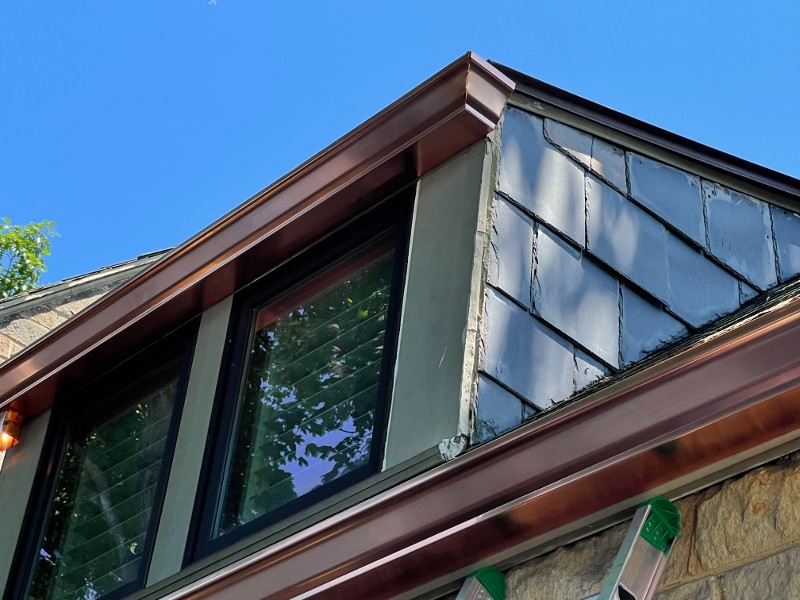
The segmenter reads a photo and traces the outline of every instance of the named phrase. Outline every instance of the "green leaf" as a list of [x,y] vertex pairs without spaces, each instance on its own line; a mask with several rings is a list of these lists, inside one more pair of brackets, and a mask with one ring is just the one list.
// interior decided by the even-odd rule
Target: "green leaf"
[[25,226],[13,225],[8,217],[2,217],[0,228],[0,299],[23,293],[35,287],[42,273],[46,270],[43,258],[50,255],[50,238],[58,236],[55,230],[53,221],[43,221],[39,223],[31,223]]

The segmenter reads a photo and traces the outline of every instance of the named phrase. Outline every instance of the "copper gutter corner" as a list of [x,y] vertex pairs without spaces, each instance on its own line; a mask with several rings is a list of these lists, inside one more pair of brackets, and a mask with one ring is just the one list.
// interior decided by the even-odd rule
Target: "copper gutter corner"
[[478,118],[483,120],[490,131],[496,126],[508,98],[515,88],[515,83],[491,64],[470,50],[463,58],[467,66],[466,99],[466,108]]

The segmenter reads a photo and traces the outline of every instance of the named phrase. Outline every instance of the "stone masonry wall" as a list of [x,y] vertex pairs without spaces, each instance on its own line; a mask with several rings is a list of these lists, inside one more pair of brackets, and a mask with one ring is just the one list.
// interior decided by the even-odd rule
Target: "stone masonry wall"
[[[681,515],[683,530],[670,557],[655,600],[775,600],[800,598],[800,453],[796,453],[677,501]],[[556,598],[581,600],[599,593],[628,526],[623,523],[601,533],[518,566],[508,571],[508,600],[550,600]]]
[[52,301],[25,307],[18,312],[6,316],[0,319],[0,365],[27,346],[31,344],[68,319],[89,306],[110,290],[107,286],[100,286],[79,292],[74,295],[67,295]]
[[131,261],[111,266],[96,272],[76,277],[41,288],[35,289],[28,293],[0,301],[0,366],[10,358],[95,302],[103,296],[137,274],[160,257],[163,251],[143,256]]

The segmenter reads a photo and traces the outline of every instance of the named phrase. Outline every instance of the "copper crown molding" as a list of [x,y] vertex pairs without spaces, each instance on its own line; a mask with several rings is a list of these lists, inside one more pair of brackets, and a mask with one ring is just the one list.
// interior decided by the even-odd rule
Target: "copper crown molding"
[[546,547],[554,538],[630,507],[653,494],[686,491],[728,468],[740,468],[773,451],[800,443],[800,331],[800,300],[796,299],[627,378],[539,422],[535,422],[369,500],[196,582],[173,581],[169,589],[153,590],[150,596],[182,599],[235,597],[240,600],[307,598],[403,598],[445,585],[478,566],[497,564],[530,549]]
[[37,414],[49,407],[56,392],[62,393],[128,357],[132,348],[138,348],[180,325],[364,210],[388,194],[441,164],[495,128],[514,83],[472,52],[468,53],[304,164],[165,256],[162,260],[53,332],[0,366],[0,408],[13,403],[28,416]]
[[533,99],[558,108],[574,115],[584,118],[641,141],[691,159],[696,162],[774,192],[779,197],[784,197],[787,202],[781,202],[787,209],[797,211],[800,207],[800,180],[790,176],[721,151],[663,129],[568,92],[506,66],[493,61],[490,63],[516,82],[516,91]]

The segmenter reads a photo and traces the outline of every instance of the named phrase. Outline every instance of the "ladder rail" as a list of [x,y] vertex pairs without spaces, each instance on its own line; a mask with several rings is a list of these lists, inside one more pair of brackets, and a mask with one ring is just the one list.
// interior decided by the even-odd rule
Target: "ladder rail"
[[[585,600],[652,600],[664,571],[666,563],[675,541],[680,534],[680,515],[676,506],[666,498],[656,497],[638,507],[610,570],[601,593]],[[505,600],[505,576],[494,568],[490,567],[478,570],[467,578],[455,600]]]

